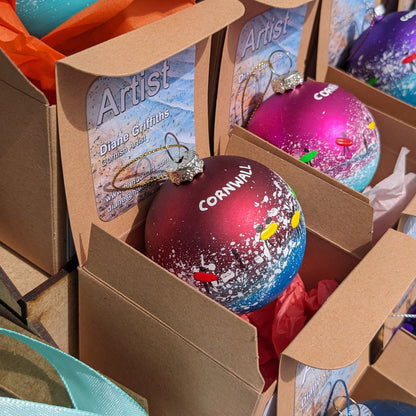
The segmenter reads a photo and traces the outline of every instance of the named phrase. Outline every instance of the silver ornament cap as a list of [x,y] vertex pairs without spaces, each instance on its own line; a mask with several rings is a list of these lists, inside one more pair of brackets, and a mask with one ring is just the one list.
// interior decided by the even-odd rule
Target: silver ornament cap
[[296,71],[290,71],[289,73],[285,74],[275,77],[272,81],[272,85],[273,91],[277,94],[282,94],[287,91],[292,90],[303,83],[303,77],[299,71],[295,70]]
[[181,184],[183,182],[187,182],[192,181],[195,176],[203,172],[204,162],[198,155],[195,151],[191,150],[186,150],[181,158],[177,161],[171,160],[166,167],[166,171],[168,176],[173,183],[177,185]]

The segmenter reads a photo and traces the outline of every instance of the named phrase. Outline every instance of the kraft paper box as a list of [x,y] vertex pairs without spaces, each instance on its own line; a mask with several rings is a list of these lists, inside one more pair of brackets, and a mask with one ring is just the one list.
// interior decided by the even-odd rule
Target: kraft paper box
[[[52,365],[45,359],[32,349],[12,338],[2,335],[0,335],[0,395],[6,397],[16,398],[24,400],[72,408],[73,406],[71,399],[60,377]],[[32,332],[18,325],[3,317],[0,317],[0,327],[14,331],[39,340],[45,343],[45,340],[38,337]],[[118,385],[147,411],[148,411],[147,401],[142,397],[121,385]]]
[[[73,265],[69,264],[52,277],[7,247],[0,244],[0,302],[13,317],[27,326],[47,342],[72,355],[76,355],[78,350],[78,308],[77,273],[75,261]],[[4,313],[0,314],[7,317]]]
[[48,273],[55,274],[68,261],[68,245],[67,214],[57,135],[56,106],[50,105],[44,94],[31,83],[9,59],[4,52],[0,50],[0,127],[2,142],[2,173],[0,177],[0,186],[2,193],[0,204],[0,241]]
[[397,11],[409,11],[413,9],[414,9],[414,1],[412,0],[399,0],[397,6]]
[[[400,321],[390,315],[411,303],[408,294],[414,292],[416,265],[416,240],[395,230],[389,230],[349,275],[283,353],[281,358],[278,388],[278,415],[289,415],[315,416],[323,414],[332,386],[337,379],[343,379],[347,384],[349,395],[356,401],[375,399],[394,399],[416,404],[415,361],[415,338],[403,330],[396,331],[385,343],[374,342],[383,327],[397,327]],[[338,393],[345,394],[340,384]]]
[[[385,2],[375,1],[370,4],[360,1],[346,1],[322,0],[319,27],[319,33],[316,72],[316,80],[330,82],[335,75],[339,86],[344,88],[351,92],[365,104],[380,111],[384,112],[416,128],[416,111],[415,107],[366,84],[362,81],[354,78],[342,70],[346,57],[346,52],[353,42],[362,32],[363,28],[368,27],[369,23],[366,19],[368,8],[383,3],[387,12],[392,12],[397,5],[393,2]],[[404,6],[400,6],[401,10],[405,10]]]
[[[271,87],[266,88],[270,72],[266,64],[256,69],[259,64],[269,59],[273,65],[274,70],[282,74],[291,69],[297,69],[305,76],[310,64],[316,29],[316,19],[319,2],[315,1],[299,0],[295,1],[273,0],[256,1],[252,0],[244,0],[245,12],[243,16],[228,26],[223,36],[223,47],[219,50],[220,54],[218,68],[219,72],[215,116],[214,153],[223,153],[234,125],[243,125],[247,116],[252,110],[260,95],[265,92],[264,99],[268,98],[273,92]],[[289,57],[277,51],[287,51]]]
[[[166,131],[178,134],[178,138],[203,156],[209,155],[207,97],[210,54],[210,35],[226,26],[244,13],[241,3],[233,1],[206,0],[186,10],[123,36],[62,60],[57,64],[58,114],[63,169],[75,246],[80,260],[79,276],[80,358],[148,399],[151,410],[160,415],[205,415],[216,414],[261,416],[275,389],[275,382],[264,392],[264,381],[259,370],[256,329],[240,318],[152,262],[137,249],[143,246],[143,223],[152,198],[147,195],[138,202],[138,192],[122,193],[111,188],[114,178],[127,161],[148,153],[147,141],[152,141],[153,146],[164,145],[163,139]],[[318,280],[330,277],[340,282],[361,259],[347,247],[368,247],[372,233],[363,233],[354,226],[350,216],[346,223],[361,237],[358,243],[352,230],[344,246],[324,237],[327,221],[311,220],[317,227],[308,231],[308,246],[301,272],[308,289],[316,286]],[[245,140],[237,135],[232,135],[229,144],[231,150],[245,146],[254,158],[265,158],[265,162],[278,171],[281,161],[266,150]],[[149,86],[150,81],[156,83],[158,92],[155,96],[161,108],[154,109],[149,94],[144,101],[131,94],[134,87]],[[319,188],[322,181],[315,175],[303,175],[306,168],[289,164],[284,167],[309,185],[308,190]],[[177,87],[194,95],[190,104],[185,93],[181,93],[181,103],[175,100]],[[177,28],[184,22],[188,25],[187,36]],[[163,39],[158,48],[153,48],[153,39],[160,38],[162,33]],[[172,89],[172,97],[166,97],[163,84]],[[139,168],[128,180],[132,181],[143,172]],[[129,119],[129,107],[134,101],[137,105],[132,107],[133,120]],[[192,129],[188,127],[190,122],[185,116],[195,117]],[[195,109],[191,116],[183,111],[188,108]],[[140,54],[132,54],[131,50],[139,50]],[[118,58],[102,60],[102,56]],[[176,118],[182,122],[180,130]]]
[[416,225],[415,227],[416,221],[416,195],[412,199],[402,212],[398,224],[397,229],[407,234],[413,236],[411,237],[416,238]]
[[[120,239],[116,239],[97,226],[93,224],[87,263],[79,272],[80,358],[135,391],[140,392],[148,399],[150,408],[158,415],[197,415],[202,416],[216,414],[261,416],[276,387],[276,382],[263,392],[264,381],[259,369],[256,329],[251,325],[158,266]],[[329,276],[341,282],[359,262],[359,258],[327,241],[310,231],[307,236],[308,242],[304,261],[299,272],[308,290],[316,286],[319,279]]]

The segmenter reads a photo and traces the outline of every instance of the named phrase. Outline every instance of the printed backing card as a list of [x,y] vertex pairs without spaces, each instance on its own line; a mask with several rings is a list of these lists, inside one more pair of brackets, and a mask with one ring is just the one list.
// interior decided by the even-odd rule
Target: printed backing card
[[269,58],[275,72],[281,74],[285,73],[290,69],[296,69],[304,73],[311,40],[318,2],[314,1],[308,2],[303,1],[291,6],[278,1],[265,3],[245,0],[246,13],[242,18],[229,26],[225,38],[219,78],[215,124],[214,147],[214,153],[222,154],[227,144],[229,136],[234,125],[243,125],[248,116],[259,101],[267,99],[273,93],[272,88],[267,86],[270,75],[270,67],[265,63]]
[[[169,153],[164,145],[173,146],[178,143],[196,151],[202,157],[209,156],[208,112],[207,99],[211,35],[242,15],[244,8],[240,2],[230,1],[225,4],[219,0],[209,0],[195,5],[165,18],[57,62],[58,116],[62,161],[71,225],[74,235],[74,244],[81,264],[85,263],[91,223],[96,223],[114,236],[121,237],[143,223],[151,197],[164,180],[164,168],[170,157],[176,160],[181,156],[182,147],[169,147]],[[185,20],[188,27],[186,34],[180,31]]]

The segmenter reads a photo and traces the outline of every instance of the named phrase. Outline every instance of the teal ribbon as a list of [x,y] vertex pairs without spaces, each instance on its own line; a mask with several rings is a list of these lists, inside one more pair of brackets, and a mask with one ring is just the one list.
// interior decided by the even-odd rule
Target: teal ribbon
[[147,412],[134,400],[126,393],[108,379],[84,363],[66,353],[37,340],[11,330],[0,328],[0,333],[13,338],[27,345],[44,357],[56,370],[66,388],[74,408],[63,407],[4,397],[0,397],[0,414],[4,416],[50,416],[54,415],[67,416],[148,416]]

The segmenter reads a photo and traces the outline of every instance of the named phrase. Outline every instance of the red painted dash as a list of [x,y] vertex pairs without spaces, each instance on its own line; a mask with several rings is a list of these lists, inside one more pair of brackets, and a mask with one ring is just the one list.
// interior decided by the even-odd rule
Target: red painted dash
[[196,281],[205,282],[210,282],[218,280],[218,276],[214,274],[210,273],[200,272],[195,272],[193,276]]

